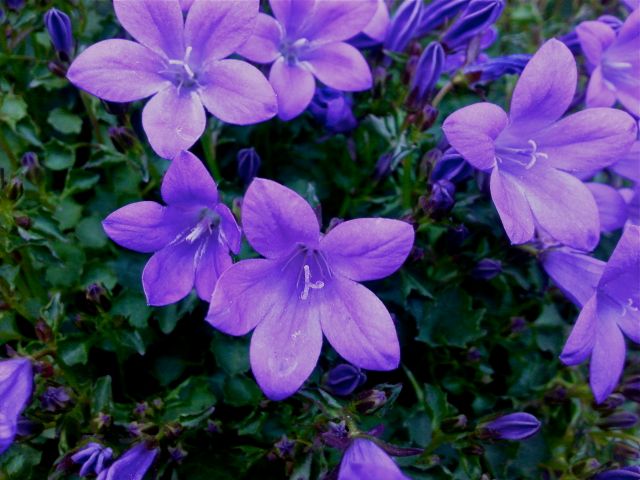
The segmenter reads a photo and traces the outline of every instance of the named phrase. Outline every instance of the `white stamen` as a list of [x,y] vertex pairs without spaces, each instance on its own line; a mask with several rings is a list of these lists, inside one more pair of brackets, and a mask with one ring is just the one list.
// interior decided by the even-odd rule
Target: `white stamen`
[[301,300],[306,300],[308,297],[310,289],[322,289],[324,286],[324,282],[320,281],[315,282],[311,282],[311,274],[309,265],[303,265],[304,273],[304,289],[300,296]]
[[191,243],[192,243],[198,239],[207,229],[207,227],[204,222],[199,222],[193,230],[186,236],[185,240]]

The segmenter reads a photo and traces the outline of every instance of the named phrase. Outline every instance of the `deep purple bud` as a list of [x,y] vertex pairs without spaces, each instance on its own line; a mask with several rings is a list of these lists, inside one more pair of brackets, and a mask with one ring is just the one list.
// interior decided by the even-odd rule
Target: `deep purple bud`
[[43,430],[43,426],[41,423],[30,420],[24,417],[20,416],[18,419],[16,427],[16,437],[31,437],[40,434]]
[[453,50],[469,41],[474,37],[484,33],[488,28],[494,24],[504,10],[505,4],[504,0],[471,0],[467,7],[458,19],[451,25],[442,38],[442,41],[448,49]]
[[616,443],[613,447],[613,454],[615,459],[622,461],[629,460],[633,460],[640,459],[640,449],[627,443]]
[[21,197],[24,191],[24,186],[22,180],[14,176],[6,187],[6,195],[9,200],[16,200]]
[[431,173],[430,181],[435,182],[439,180],[447,180],[453,183],[459,183],[465,180],[471,176],[473,172],[473,167],[467,162],[463,158],[458,152],[451,148],[448,148],[436,163]]
[[371,413],[383,406],[387,400],[387,396],[385,392],[381,390],[373,389],[360,393],[355,404],[356,409],[361,413]]
[[619,393],[613,393],[602,402],[594,405],[594,408],[603,413],[608,412],[612,412],[622,405],[625,401],[625,397]]
[[390,174],[394,156],[390,151],[380,156],[375,166],[373,175],[376,180],[380,180],[384,178]]
[[489,280],[494,278],[499,275],[502,271],[502,265],[499,260],[491,259],[483,259],[476,264],[471,273],[471,276],[476,279],[483,280]]
[[55,8],[52,8],[45,13],[44,22],[52,43],[62,61],[69,61],[71,57],[73,49],[73,37],[71,23],[69,16],[65,13]]
[[147,402],[140,402],[135,405],[133,412],[134,414],[135,415],[139,417],[144,417],[148,414],[150,410],[149,406]]
[[332,133],[344,133],[353,130],[357,125],[357,121],[352,111],[352,100],[349,94],[327,87],[319,87],[316,92],[308,108],[313,117],[324,126],[326,130]]
[[90,302],[103,308],[107,308],[110,304],[106,289],[102,285],[98,283],[93,283],[88,286],[85,291],[85,298]]
[[598,423],[598,426],[603,429],[611,430],[616,429],[626,429],[634,427],[638,423],[639,417],[631,412],[621,411],[612,414],[606,417]]
[[566,403],[569,398],[568,392],[566,388],[562,386],[556,386],[546,394],[544,398],[547,403],[557,405]]
[[329,371],[325,378],[325,388],[335,395],[344,396],[350,395],[358,387],[366,381],[366,375],[357,367],[347,364],[340,364]]
[[238,151],[236,158],[237,162],[237,173],[239,177],[245,185],[248,185],[257,175],[261,165],[261,159],[260,157],[254,148],[245,148]]
[[21,162],[22,170],[26,176],[32,183],[36,183],[39,178],[42,171],[41,167],[38,160],[38,156],[33,152],[26,152],[21,158]]
[[58,412],[64,410],[70,406],[72,402],[71,397],[65,387],[50,387],[52,386],[46,388],[45,392],[40,397],[42,409],[51,412]]
[[640,480],[640,466],[631,466],[618,469],[606,471],[598,474],[594,477],[594,480]]
[[446,245],[454,249],[458,249],[462,244],[470,235],[469,229],[463,224],[458,225],[448,229],[445,235]]
[[465,69],[465,74],[469,76],[473,85],[493,82],[505,75],[510,74],[519,74],[522,72],[533,55],[527,54],[513,54],[500,57],[491,58],[485,61],[470,66]]
[[442,179],[437,181],[432,185],[430,195],[423,206],[426,213],[434,217],[439,217],[448,213],[453,207],[455,203],[455,195],[456,189],[454,184],[448,180]]
[[113,479],[142,479],[154,461],[159,452],[158,448],[153,448],[149,442],[143,442],[136,445],[127,451],[103,473],[104,478]]
[[25,0],[5,0],[5,4],[7,8],[15,11],[21,10],[24,6],[25,4]]
[[178,447],[169,447],[168,450],[170,457],[173,461],[177,463],[181,463],[186,457],[188,455],[187,451],[182,448],[181,446],[176,446]]
[[640,403],[640,375],[636,375],[628,379],[623,385],[621,389],[623,395],[628,399],[635,402]]
[[441,44],[434,41],[427,46],[422,53],[419,59],[414,73],[411,79],[411,84],[409,96],[411,104],[417,107],[425,105],[431,98],[434,89],[441,75],[445,59],[445,54]]
[[277,455],[281,458],[289,457],[293,457],[293,453],[295,446],[295,442],[288,439],[285,434],[279,441],[274,444]]
[[418,27],[416,36],[421,37],[429,33],[434,29],[454,18],[458,13],[468,5],[469,0],[433,0],[423,8]]
[[107,468],[112,459],[113,453],[111,449],[97,443],[91,442],[84,446],[71,456],[71,459],[74,463],[82,465],[78,474],[82,477],[85,477],[92,474],[99,475],[103,470]]
[[350,442],[349,436],[345,422],[341,421],[340,423],[328,422],[328,430],[322,433],[321,436],[323,442],[332,447],[342,449],[346,449]]
[[423,0],[405,0],[397,10],[392,18],[389,26],[384,44],[384,48],[389,51],[400,52],[404,51],[410,42],[416,35],[422,13],[422,9],[424,4]]
[[498,418],[482,426],[479,430],[479,436],[482,438],[498,440],[500,439],[507,440],[524,440],[536,434],[541,429],[541,424],[536,417],[527,413],[513,413]]
[[134,132],[130,128],[121,126],[114,127],[110,127],[108,130],[108,134],[111,141],[116,150],[121,153],[125,153],[132,149],[136,143],[137,140]]

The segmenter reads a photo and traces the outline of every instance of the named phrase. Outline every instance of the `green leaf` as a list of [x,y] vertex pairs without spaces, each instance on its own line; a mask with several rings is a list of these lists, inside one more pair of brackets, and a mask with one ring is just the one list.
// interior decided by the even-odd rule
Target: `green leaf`
[[61,108],[57,108],[50,111],[47,120],[52,127],[63,134],[80,134],[82,127],[82,119],[79,117]]
[[76,234],[82,245],[89,248],[96,248],[96,249],[104,247],[107,243],[108,239],[102,227],[101,220],[97,217],[88,217],[79,222],[76,228]]
[[24,118],[27,114],[27,104],[22,98],[11,93],[9,93],[3,97],[0,107],[0,120],[10,125],[11,128],[15,130],[17,122]]
[[217,335],[213,339],[211,345],[211,349],[216,359],[217,364],[229,375],[233,375],[247,372],[250,367],[248,353],[248,345],[245,340],[221,335]]
[[192,376],[169,393],[166,398],[166,409],[163,417],[165,421],[171,421],[178,420],[180,417],[200,414],[214,406],[216,402],[216,397],[212,390],[212,385],[208,378],[203,376]]
[[92,402],[91,411],[94,416],[101,412],[108,413],[113,408],[112,393],[112,377],[108,375],[97,379],[93,388]]
[[58,343],[58,353],[61,359],[69,366],[73,366],[79,364],[86,364],[88,360],[88,348],[86,341],[74,339],[75,340],[64,340]]
[[121,315],[129,320],[129,322],[134,328],[143,329],[147,327],[151,311],[146,302],[143,296],[130,293],[124,293],[115,300],[111,313],[115,315]]
[[58,222],[61,230],[66,230],[74,227],[80,220],[82,213],[82,206],[78,204],[71,198],[64,198],[58,205],[53,216]]
[[64,170],[72,167],[75,161],[75,156],[72,150],[56,141],[47,143],[44,159],[44,165],[52,170]]
[[23,443],[14,443],[9,449],[0,456],[0,479],[16,480],[32,478],[31,473],[32,469],[40,463],[42,454],[41,452]]
[[234,376],[227,379],[224,386],[224,402],[230,405],[238,407],[245,406],[257,405],[262,397],[261,391],[254,381],[244,376]]

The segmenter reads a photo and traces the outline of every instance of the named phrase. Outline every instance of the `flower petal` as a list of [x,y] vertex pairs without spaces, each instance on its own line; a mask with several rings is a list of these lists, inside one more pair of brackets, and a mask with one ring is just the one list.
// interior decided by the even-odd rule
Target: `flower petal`
[[247,190],[242,205],[242,226],[247,239],[253,248],[262,255],[268,258],[278,258],[290,252],[296,244],[303,244],[311,248],[316,248],[318,244],[320,235],[318,220],[311,206],[299,195],[290,189],[270,180],[255,178]]
[[218,202],[217,186],[204,165],[196,156],[187,151],[181,151],[174,159],[164,176],[161,188],[162,197],[168,205],[200,206],[214,208]]
[[345,359],[354,365],[365,369],[386,371],[397,368],[400,360],[400,349],[394,324],[387,309],[374,293],[357,283],[337,275],[318,293],[314,291],[313,298],[323,295],[325,300],[316,302],[323,332],[336,351]]
[[186,45],[193,46],[191,57],[194,65],[200,65],[229,56],[249,38],[254,28],[259,6],[259,0],[243,0],[239,1],[219,0],[195,0],[187,15],[184,33]]
[[126,248],[140,252],[154,252],[169,244],[189,225],[189,219],[155,202],[144,201],[130,204],[123,207],[110,214],[102,223],[105,233],[116,243]]
[[534,135],[538,150],[547,155],[548,164],[556,168],[571,172],[590,171],[599,169],[612,164],[629,151],[637,136],[637,124],[630,115],[620,110],[609,108],[590,108],[571,115]]
[[390,21],[390,16],[385,0],[377,0],[377,7],[373,17],[362,31],[365,35],[378,42],[383,42],[387,33]]
[[359,91],[371,88],[372,84],[372,77],[370,69],[362,54],[354,47],[346,43],[336,42],[318,47],[305,54],[301,59],[309,65],[313,74],[324,84],[335,89],[345,91]]
[[494,141],[505,128],[508,122],[507,114],[498,106],[490,103],[483,102],[470,105],[456,111],[447,117],[442,128],[450,144],[470,163],[476,168],[482,170],[490,170],[495,164],[495,150]]
[[599,183],[588,183],[587,186],[594,197],[599,211],[600,225],[601,231],[606,233],[615,231],[623,227],[628,217],[628,208],[624,199],[616,189],[608,185]]
[[595,344],[596,330],[598,321],[597,314],[597,304],[596,295],[593,295],[585,304],[565,344],[559,359],[566,365],[576,365],[581,363],[589,357]]
[[625,230],[611,256],[603,273],[598,287],[601,292],[616,300],[622,305],[629,305],[633,308],[640,308],[640,227],[631,224]]
[[199,298],[207,302],[211,301],[212,295],[217,281],[223,272],[227,270],[233,263],[226,245],[219,240],[218,235],[209,235],[207,241],[203,242],[197,253],[195,279],[195,285]]
[[[24,358],[17,357],[0,361],[0,386],[1,410],[0,421],[3,415],[8,422],[15,425],[18,416],[22,411],[31,397],[33,386],[33,370],[31,360]],[[7,426],[0,424],[0,427]]]
[[626,352],[625,342],[622,333],[612,317],[608,315],[603,316],[598,315],[595,327],[595,340],[591,356],[590,371],[590,384],[595,397],[596,403],[601,403],[610,395],[617,385],[623,369]]
[[222,60],[209,63],[200,80],[201,84],[200,95],[205,106],[209,112],[224,122],[239,125],[246,125],[261,122],[269,119],[277,114],[277,99],[272,87],[262,73],[255,67],[246,62],[238,60]]
[[612,28],[604,22],[596,21],[586,21],[579,24],[576,28],[576,32],[583,52],[590,64],[595,66],[600,64],[603,51],[607,49],[612,44],[616,37],[616,35]]
[[178,1],[136,0],[113,0],[116,15],[121,25],[139,42],[160,55],[165,55],[171,59],[183,59],[185,52],[185,48],[183,36],[183,19],[181,7]]
[[96,43],[85,50],[77,57],[71,65],[66,77],[76,86],[102,99],[114,102],[128,102],[138,100],[150,96],[168,86],[170,82],[158,73],[165,68],[161,58],[149,49],[137,43],[126,40],[114,39]]
[[614,172],[632,181],[637,184],[640,184],[640,141],[635,141],[628,153],[622,156],[612,167]]
[[239,252],[241,243],[241,231],[231,210],[225,204],[219,203],[216,208],[216,213],[221,216],[220,231],[221,237],[229,249],[236,254]]
[[276,18],[283,27],[287,34],[287,37],[291,39],[298,38],[298,32],[303,29],[307,21],[309,21],[313,15],[313,10],[317,0],[270,0],[269,2],[272,10]]
[[146,264],[142,276],[143,288],[149,305],[156,306],[162,306],[174,303],[180,300],[190,293],[193,288],[196,265],[196,254],[201,242],[192,243],[185,240],[167,246],[155,253]]
[[592,73],[588,83],[586,97],[586,104],[588,108],[601,107],[612,107],[616,101],[616,92],[611,90],[603,78],[602,73],[602,67],[598,66]]
[[204,131],[206,120],[204,108],[198,95],[194,92],[180,91],[172,86],[155,95],[143,109],[142,118],[143,127],[150,143],[155,152],[163,158],[172,159],[181,151],[189,149],[200,137]]
[[535,229],[534,219],[526,197],[522,189],[515,178],[507,172],[496,167],[491,174],[490,182],[491,196],[506,232],[512,244],[521,244],[530,241],[533,237]]
[[577,86],[577,71],[575,59],[568,48],[560,41],[552,39],[543,44],[528,63],[517,82],[512,98],[510,114],[511,120],[520,132],[535,131],[551,124],[561,117],[571,104]]
[[379,447],[371,440],[360,438],[356,438],[345,452],[341,462],[338,476],[338,480],[359,480],[365,478],[371,480],[402,480],[409,479],[400,470],[393,460]]
[[632,78],[628,79],[624,79],[615,83],[616,91],[616,95],[619,101],[627,111],[636,117],[640,117],[640,67],[638,67],[634,73]]
[[332,270],[355,281],[363,281],[380,279],[389,276],[401,267],[413,247],[414,237],[414,232],[411,225],[403,221],[380,218],[363,218],[345,222],[338,225],[322,238],[320,243],[321,249],[326,256]]
[[294,118],[302,113],[311,102],[315,91],[315,80],[312,74],[304,68],[298,65],[289,65],[283,58],[279,58],[273,64],[270,71],[269,80],[277,96],[279,118],[286,121]]
[[249,38],[241,47],[237,49],[237,53],[254,62],[261,63],[271,63],[280,55],[279,47],[282,37],[282,33],[280,25],[273,17],[259,12],[256,22],[256,26],[252,34]]
[[316,0],[313,15],[307,22],[301,35],[316,43],[328,43],[346,40],[361,32],[368,24],[376,12],[377,8],[377,0],[358,0],[354,1],[334,0]]

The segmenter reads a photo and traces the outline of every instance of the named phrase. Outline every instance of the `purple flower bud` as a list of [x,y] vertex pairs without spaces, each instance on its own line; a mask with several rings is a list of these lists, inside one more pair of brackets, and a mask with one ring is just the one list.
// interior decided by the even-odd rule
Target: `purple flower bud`
[[524,440],[536,434],[541,429],[541,424],[536,417],[527,413],[513,413],[498,418],[486,424],[480,428],[480,438],[512,440]]
[[626,401],[623,395],[619,393],[614,393],[609,395],[605,400],[598,404],[594,405],[594,407],[601,412],[612,412],[622,405]]
[[14,201],[21,197],[24,191],[24,186],[22,180],[14,176],[9,183],[6,188],[6,195],[8,199]]
[[133,479],[138,480],[143,478],[151,466],[159,452],[158,448],[153,448],[149,442],[143,442],[136,445],[127,451],[107,469],[102,471],[97,480]]
[[20,10],[24,7],[25,3],[25,0],[5,0],[5,5],[6,5],[8,9],[16,11]]
[[289,457],[293,457],[293,453],[295,446],[295,442],[288,439],[285,434],[278,442],[276,442],[274,446],[278,456],[281,458]]
[[465,180],[471,176],[473,172],[473,168],[458,152],[451,148],[448,148],[436,163],[431,174],[430,178],[433,183],[439,180],[447,180],[453,183],[459,183]]
[[347,364],[340,364],[329,371],[325,378],[325,387],[333,394],[341,396],[346,396],[351,394],[358,387],[366,381],[366,375],[357,367]]
[[456,189],[454,184],[448,180],[442,179],[434,183],[431,188],[431,194],[423,206],[426,213],[436,218],[447,214],[453,207],[455,203],[455,195]]
[[445,55],[444,50],[439,42],[431,42],[424,50],[419,59],[414,73],[411,80],[411,87],[409,95],[410,103],[418,108],[424,105],[430,100],[434,89],[441,75],[445,59]]
[[465,69],[465,74],[469,76],[473,85],[488,83],[492,82],[507,74],[520,74],[531,58],[531,54],[513,54],[500,57],[491,58],[487,60],[470,66]]
[[613,454],[615,459],[623,461],[628,460],[633,460],[640,459],[640,449],[634,446],[627,443],[616,443],[613,447]]
[[42,408],[47,411],[56,413],[63,410],[70,406],[72,399],[65,387],[50,387],[52,386],[46,388],[45,392],[40,397]]
[[443,420],[440,427],[443,432],[448,433],[463,431],[467,428],[468,420],[465,415],[461,414],[454,417],[451,417]]
[[489,280],[494,278],[499,275],[502,271],[502,265],[499,260],[491,259],[483,259],[476,264],[471,273],[471,276],[476,279],[483,280]]
[[237,162],[237,173],[239,177],[245,185],[248,185],[257,175],[261,165],[261,159],[260,157],[254,148],[245,148],[238,151],[236,158]]
[[180,446],[176,446],[178,447],[169,447],[168,450],[171,460],[177,463],[181,463],[184,460],[188,454],[186,450],[185,450]]
[[134,414],[135,415],[139,417],[144,417],[148,414],[150,410],[149,405],[145,402],[140,402],[135,405],[133,412]]
[[611,430],[620,429],[626,429],[634,427],[638,422],[639,419],[638,416],[630,412],[621,411],[612,414],[606,417],[598,423],[598,426],[603,429]]
[[458,19],[451,25],[442,38],[442,42],[452,51],[469,41],[474,37],[484,33],[490,26],[494,24],[501,14],[505,6],[504,0],[471,0],[467,7]]
[[45,13],[44,22],[52,43],[57,52],[60,59],[66,62],[70,60],[73,49],[73,37],[71,23],[69,16],[65,13],[55,8],[52,8]]
[[108,297],[106,289],[102,285],[98,283],[92,283],[86,288],[85,292],[85,296],[86,300],[96,305],[106,308],[110,304]]
[[107,468],[112,458],[113,454],[112,450],[94,442],[91,442],[84,446],[71,456],[71,459],[74,463],[82,465],[78,474],[82,477],[85,477],[92,474],[99,475],[103,470]]
[[32,366],[30,360],[23,358],[14,358],[0,361],[0,455],[12,444],[16,434],[19,415],[24,409],[31,396],[33,385],[33,375]]
[[328,430],[322,433],[321,437],[324,443],[334,448],[345,449],[349,444],[349,437],[346,425],[344,421],[339,423],[329,422],[328,425]]
[[640,375],[636,375],[628,379],[623,385],[621,389],[623,395],[628,399],[637,403],[640,403]]
[[373,389],[360,393],[355,404],[356,409],[361,413],[371,413],[383,406],[387,400],[387,396],[385,392],[377,389]]
[[353,130],[357,125],[357,121],[352,111],[352,100],[349,94],[327,87],[319,87],[316,92],[308,108],[313,117],[324,126],[326,130],[332,133],[344,133]]
[[433,0],[423,8],[419,23],[417,30],[417,36],[421,37],[426,35],[436,28],[452,19],[463,9],[468,5],[469,0]]
[[640,466],[632,466],[628,467],[606,471],[598,474],[594,477],[594,480],[640,480]]
[[470,234],[469,229],[463,224],[458,225],[448,229],[445,235],[446,245],[454,249],[458,249],[469,236]]
[[404,51],[410,42],[416,35],[417,29],[419,25],[424,3],[422,0],[405,0],[396,11],[390,23],[384,43],[384,48],[389,51],[400,52]]

